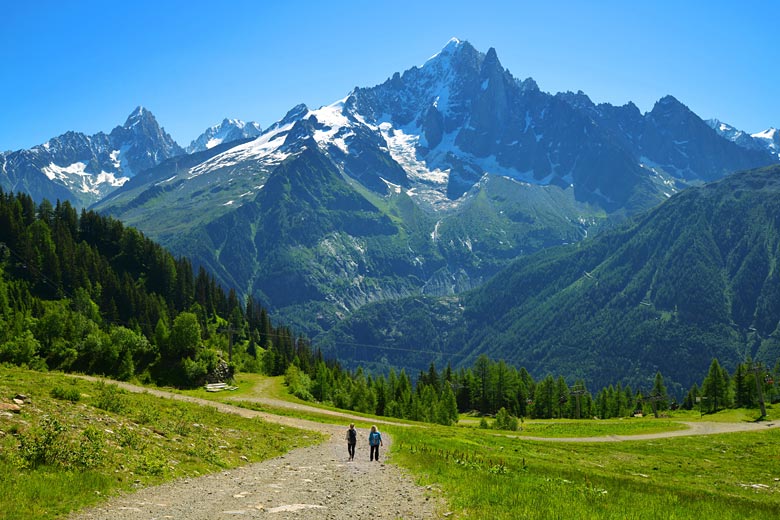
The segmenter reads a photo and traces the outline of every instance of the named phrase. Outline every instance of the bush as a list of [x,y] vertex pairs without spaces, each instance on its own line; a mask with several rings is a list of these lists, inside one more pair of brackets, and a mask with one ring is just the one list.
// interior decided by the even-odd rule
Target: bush
[[312,383],[310,377],[294,365],[291,364],[285,373],[284,379],[290,393],[295,396],[305,401],[313,401],[314,398],[310,391]]
[[496,419],[494,425],[495,429],[515,431],[518,429],[518,419],[510,414],[508,412],[503,406],[496,414]]
[[104,460],[103,451],[105,447],[104,435],[102,431],[92,426],[87,427],[78,438],[68,435],[68,429],[55,418],[46,416],[39,425],[20,435],[19,455],[21,467],[33,469],[43,465],[69,467],[90,468],[99,466]]
[[19,453],[22,467],[34,469],[42,465],[52,465],[61,460],[64,449],[62,445],[62,434],[67,430],[56,418],[45,416],[39,426],[30,429],[20,435]]
[[50,395],[54,398],[62,400],[66,400],[74,403],[80,401],[81,395],[77,388],[71,388],[55,387],[50,391]]
[[113,384],[107,384],[101,381],[97,383],[97,388],[98,392],[93,403],[95,407],[99,408],[106,411],[114,413],[120,413],[127,408],[127,401],[123,391],[117,386]]

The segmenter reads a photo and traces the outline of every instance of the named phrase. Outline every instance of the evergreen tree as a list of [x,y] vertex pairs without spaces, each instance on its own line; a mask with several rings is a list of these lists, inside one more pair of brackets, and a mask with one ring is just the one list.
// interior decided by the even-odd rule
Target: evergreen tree
[[533,418],[548,419],[553,417],[554,409],[556,405],[554,401],[555,384],[552,375],[547,375],[541,382],[536,385],[535,392],[533,396],[533,403],[531,407],[531,415]]
[[702,384],[701,391],[701,396],[705,401],[704,409],[708,412],[715,412],[728,406],[728,378],[726,373],[720,366],[716,358],[712,360],[708,373]]
[[732,379],[734,398],[734,406],[738,408],[745,408],[753,406],[756,402],[756,389],[755,380],[752,373],[749,373],[746,364],[740,363],[737,367]]
[[569,391],[568,385],[567,385],[563,376],[559,376],[556,382],[553,397],[555,404],[555,416],[559,418],[563,418],[569,415],[568,413]]
[[457,423],[459,417],[456,399],[449,382],[444,387],[441,398],[439,402],[440,409],[438,422],[448,425]]
[[657,398],[656,402],[656,410],[664,410],[668,409],[668,397],[667,390],[664,384],[663,377],[660,372],[657,372],[654,379],[654,383],[650,397]]

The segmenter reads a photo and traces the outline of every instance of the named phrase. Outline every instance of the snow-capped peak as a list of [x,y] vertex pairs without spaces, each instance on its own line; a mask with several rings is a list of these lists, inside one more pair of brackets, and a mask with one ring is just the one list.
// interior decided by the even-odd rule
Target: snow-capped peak
[[752,135],[752,137],[761,139],[765,139],[776,140],[780,132],[777,128],[771,127],[766,130]]
[[140,122],[146,119],[151,118],[153,119],[154,117],[150,111],[144,107],[139,105],[128,117],[124,125],[125,128],[131,128]]
[[772,127],[762,132],[756,133],[751,135],[717,119],[710,119],[705,122],[718,133],[718,134],[744,148],[755,150],[764,150],[768,151],[776,157],[780,157],[780,131]]
[[440,57],[449,56],[455,54],[458,49],[463,46],[466,42],[454,37],[447,42],[447,43],[442,49],[442,50],[430,57],[426,62],[427,63]]
[[189,145],[186,152],[191,153],[210,149],[220,144],[247,138],[259,136],[262,132],[260,125],[255,122],[245,122],[239,119],[225,118],[222,122],[209,128]]
[[752,137],[770,152],[777,157],[780,158],[780,130],[773,127],[768,128],[770,129],[752,135]]

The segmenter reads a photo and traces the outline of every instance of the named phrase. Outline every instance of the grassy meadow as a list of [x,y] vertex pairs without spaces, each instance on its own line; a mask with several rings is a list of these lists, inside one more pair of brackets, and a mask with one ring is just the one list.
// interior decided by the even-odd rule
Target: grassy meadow
[[[681,421],[754,422],[756,410],[730,410],[702,417],[698,412],[674,412],[658,420],[653,417],[606,420],[525,420],[517,433],[478,428],[478,420],[464,415],[457,426],[449,427],[406,422],[407,426],[380,426],[394,438],[390,459],[408,470],[419,483],[444,496],[454,519],[719,519],[780,518],[780,429],[764,429],[754,432],[615,442],[556,442],[554,438],[643,434],[685,429]],[[321,440],[320,435],[217,412],[210,408],[141,394],[127,393],[110,384],[90,382],[73,377],[0,367],[0,396],[5,402],[18,393],[30,397],[19,414],[0,416],[0,518],[60,518],[109,495],[182,477],[191,477],[273,457],[295,447]],[[208,393],[201,389],[180,392],[322,422],[347,424],[347,419],[326,414],[330,407],[319,410],[262,405],[250,400],[261,396],[284,400],[296,405],[304,403],[286,394],[281,379],[241,374],[233,392]],[[770,406],[767,422],[775,421],[780,411]],[[358,425],[365,428],[375,419],[367,415]],[[531,437],[553,438],[542,442]]]
[[[737,433],[652,440],[603,443],[571,443],[530,440],[515,436],[499,435],[495,431],[464,428],[429,427],[425,428],[390,428],[395,440],[393,460],[417,475],[421,484],[440,489],[459,518],[488,519],[707,519],[780,518],[780,429],[769,429],[753,433]],[[624,435],[627,431],[618,423],[614,433]],[[583,435],[583,429],[574,429],[567,437]],[[603,435],[603,425],[592,433]]]
[[271,458],[303,445],[320,441],[320,434],[281,427],[263,421],[215,412],[212,408],[141,394],[128,393],[111,384],[91,382],[60,374],[36,372],[0,366],[0,397],[4,403],[20,393],[30,398],[18,414],[0,414],[0,519],[60,518],[70,511],[98,502],[106,496],[179,478],[197,476]]
[[[524,437],[593,437],[646,434],[686,429],[684,422],[752,422],[758,418],[757,410],[736,409],[702,416],[698,411],[666,412],[662,418],[647,417],[604,420],[525,420],[517,433],[478,429],[479,420],[464,414],[456,427],[417,424],[410,427],[381,426],[394,437],[391,459],[404,467],[424,485],[444,494],[456,519],[698,519],[710,516],[717,519],[780,518],[780,429],[768,429],[764,431],[637,441],[576,443],[532,440]],[[222,401],[231,395],[239,400],[263,395],[300,404],[300,400],[286,394],[281,379],[242,374],[236,392],[209,395]],[[345,420],[305,410],[289,410],[285,413],[313,420],[339,423]],[[780,411],[769,406],[767,422],[779,419]]]

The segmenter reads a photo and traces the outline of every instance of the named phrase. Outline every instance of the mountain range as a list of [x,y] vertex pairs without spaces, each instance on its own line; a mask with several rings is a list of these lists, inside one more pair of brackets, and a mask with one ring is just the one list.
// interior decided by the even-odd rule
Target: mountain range
[[[257,124],[226,119],[192,142],[186,152],[169,138],[147,110],[140,108],[108,136],[69,133],[30,150],[0,154],[0,184],[4,189],[29,191],[36,198],[68,198],[133,225],[171,250],[210,270],[222,285],[255,297],[278,316],[313,337],[348,323],[347,317],[375,302],[397,302],[404,298],[450,297],[481,287],[518,258],[592,236],[652,209],[685,189],[724,178],[734,172],[778,163],[777,132],[738,136],[728,124],[703,120],[672,95],[662,98],[644,115],[632,102],[622,106],[593,103],[583,92],[545,93],[532,78],[518,79],[502,66],[494,49],[481,53],[467,42],[454,39],[422,65],[392,75],[381,85],[355,89],[343,99],[315,110],[299,104],[262,132]],[[383,344],[399,330],[389,325],[372,330],[374,344]],[[85,143],[70,153],[59,154],[61,140]],[[458,299],[444,300],[436,305],[459,306]],[[475,352],[489,350],[468,340]],[[432,343],[447,342],[440,333]],[[433,316],[429,331],[438,330]],[[441,323],[452,323],[446,312]]]
[[68,200],[81,207],[88,206],[124,184],[132,176],[153,166],[168,158],[183,154],[184,150],[161,128],[150,111],[140,106],[130,114],[123,126],[117,126],[108,134],[101,132],[91,136],[71,131],[30,149],[0,154],[0,187],[8,191],[27,192],[36,200]]
[[780,165],[734,174],[714,183],[685,190],[654,209],[594,238],[519,258],[484,285],[457,298],[413,298],[364,306],[317,340],[324,352],[363,366],[387,364],[424,370],[431,361],[469,366],[482,354],[524,367],[537,378],[550,373],[583,379],[598,388],[618,382],[646,391],[652,387],[655,374],[660,371],[673,395],[681,395],[704,375],[714,357],[730,371],[739,363],[754,360],[774,365],[780,357],[780,185]]
[[744,148],[756,150],[764,150],[776,156],[780,157],[780,130],[773,127],[761,132],[753,134],[749,134],[717,119],[710,119],[705,122],[720,135]]

